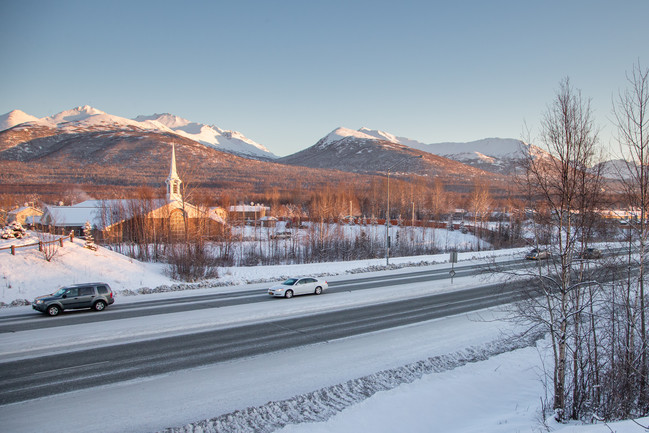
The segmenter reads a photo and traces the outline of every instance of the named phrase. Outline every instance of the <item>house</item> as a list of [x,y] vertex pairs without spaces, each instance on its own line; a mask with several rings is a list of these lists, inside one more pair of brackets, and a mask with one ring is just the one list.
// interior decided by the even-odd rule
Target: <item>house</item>
[[229,219],[235,222],[240,222],[244,221],[250,225],[257,224],[260,220],[265,219],[266,215],[270,212],[270,207],[259,204],[255,204],[251,203],[250,205],[244,205],[230,206],[228,209],[229,215]]
[[7,223],[9,224],[15,221],[23,225],[27,225],[31,222],[37,221],[43,215],[43,211],[34,207],[30,205],[26,205],[10,211],[7,215]]
[[181,189],[182,182],[177,173],[174,147],[172,147],[171,169],[165,182],[167,191],[165,199],[136,199],[88,200],[72,206],[47,206],[41,218],[41,225],[66,234],[72,231],[77,235],[81,235],[87,221],[96,232],[95,238],[110,242],[132,241],[137,242],[147,242],[182,239],[187,235],[198,235],[208,238],[221,236],[225,228],[225,221],[215,209],[202,208],[184,201]]

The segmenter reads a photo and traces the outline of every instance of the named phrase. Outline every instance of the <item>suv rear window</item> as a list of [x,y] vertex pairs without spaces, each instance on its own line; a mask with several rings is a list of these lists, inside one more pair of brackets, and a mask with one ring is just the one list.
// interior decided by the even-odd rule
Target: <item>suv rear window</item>
[[97,286],[98,293],[102,295],[105,295],[109,293],[109,291],[107,287],[105,286]]
[[89,286],[84,286],[86,287],[80,287],[79,290],[79,296],[87,296],[94,295],[94,291],[93,287]]

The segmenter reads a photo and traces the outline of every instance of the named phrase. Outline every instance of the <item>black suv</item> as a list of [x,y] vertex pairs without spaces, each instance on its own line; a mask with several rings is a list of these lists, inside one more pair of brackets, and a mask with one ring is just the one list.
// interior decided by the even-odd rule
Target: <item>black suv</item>
[[43,296],[36,298],[32,304],[33,309],[52,316],[56,316],[63,310],[70,309],[91,308],[97,311],[102,311],[109,305],[114,303],[113,293],[108,284],[104,283],[84,283],[63,287],[53,294]]

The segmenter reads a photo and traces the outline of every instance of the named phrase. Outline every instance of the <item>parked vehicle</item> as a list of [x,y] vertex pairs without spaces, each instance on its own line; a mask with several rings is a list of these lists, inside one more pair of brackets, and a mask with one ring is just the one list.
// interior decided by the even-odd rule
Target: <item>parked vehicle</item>
[[538,249],[534,248],[530,252],[526,254],[525,258],[528,260],[539,260],[548,259],[550,254],[549,254],[548,250],[544,249]]
[[109,305],[114,303],[114,295],[109,285],[105,283],[84,283],[63,287],[53,294],[37,297],[32,304],[33,309],[52,316],[56,316],[63,311],[69,309],[74,309],[91,308],[97,311],[102,311]]
[[587,248],[586,250],[581,253],[579,257],[583,259],[598,259],[602,257],[602,254],[600,250],[596,248]]
[[328,288],[328,282],[311,277],[303,277],[301,278],[290,278],[279,284],[268,289],[268,294],[272,296],[279,297],[291,298],[296,295],[311,294],[319,295]]

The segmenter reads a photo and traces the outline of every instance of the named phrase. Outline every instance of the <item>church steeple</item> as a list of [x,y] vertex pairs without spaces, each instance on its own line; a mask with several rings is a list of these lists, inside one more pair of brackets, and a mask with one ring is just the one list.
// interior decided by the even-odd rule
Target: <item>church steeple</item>
[[172,143],[172,151],[171,166],[169,175],[165,182],[167,186],[167,192],[166,196],[168,201],[182,201],[182,197],[181,190],[180,186],[182,182],[179,177],[176,170],[175,147]]

